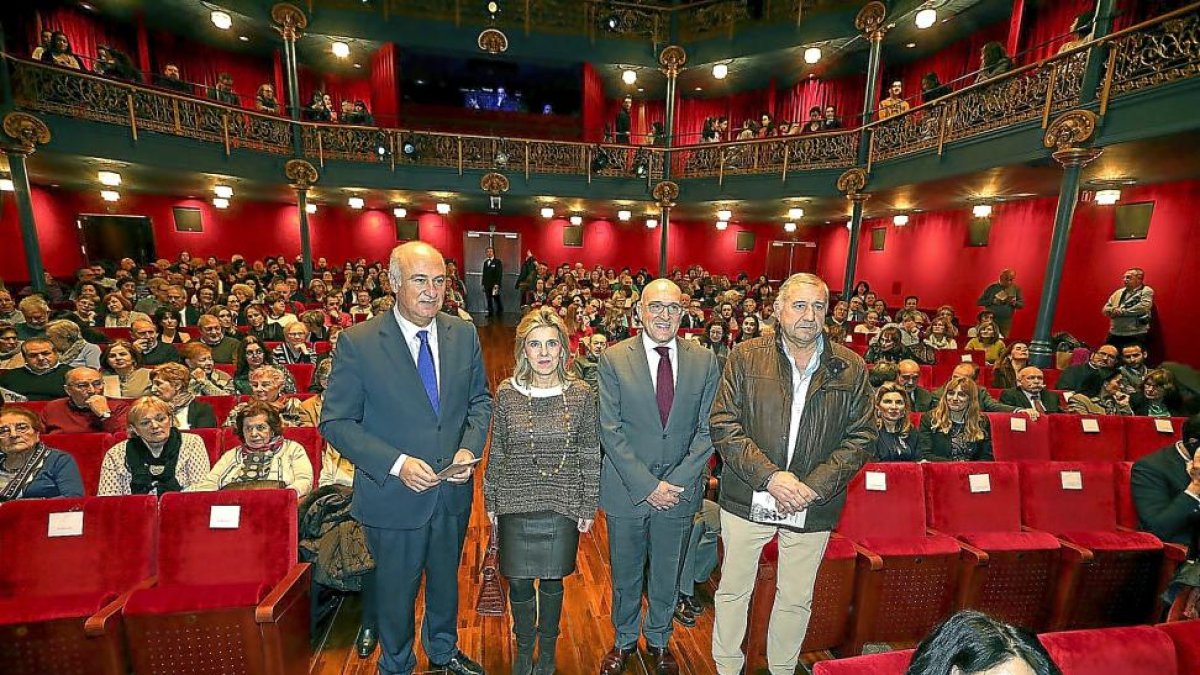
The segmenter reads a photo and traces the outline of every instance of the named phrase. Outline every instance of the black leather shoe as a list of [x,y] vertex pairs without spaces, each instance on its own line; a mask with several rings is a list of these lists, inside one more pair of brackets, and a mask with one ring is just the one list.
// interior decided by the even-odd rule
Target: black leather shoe
[[453,657],[445,663],[439,664],[430,663],[434,669],[444,670],[455,675],[485,675],[484,669],[477,663],[472,660],[460,651],[457,651]]
[[695,616],[691,611],[687,604],[681,599],[676,605],[673,616],[674,621],[686,627],[693,627],[697,624]]
[[686,606],[692,615],[697,616],[703,613],[703,605],[695,595],[680,595],[680,602]]
[[357,655],[361,658],[367,658],[375,651],[378,641],[378,637],[375,629],[370,627],[362,626],[360,628],[355,641]]
[[637,649],[636,643],[624,648],[615,646],[603,657],[599,671],[599,675],[621,675],[624,671],[628,659]]

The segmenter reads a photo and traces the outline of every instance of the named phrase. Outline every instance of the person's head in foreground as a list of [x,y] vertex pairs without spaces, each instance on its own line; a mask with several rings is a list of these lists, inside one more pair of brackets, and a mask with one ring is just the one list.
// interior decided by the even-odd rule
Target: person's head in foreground
[[954,614],[930,633],[916,649],[906,675],[1062,675],[1060,671],[1036,637],[1020,629],[978,612],[966,610]]

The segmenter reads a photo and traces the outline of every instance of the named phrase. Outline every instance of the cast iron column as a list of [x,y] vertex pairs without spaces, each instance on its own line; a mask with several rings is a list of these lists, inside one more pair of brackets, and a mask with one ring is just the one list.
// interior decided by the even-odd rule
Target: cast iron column
[[3,120],[3,131],[9,140],[3,148],[10,165],[10,176],[13,184],[27,267],[33,289],[42,294],[45,290],[44,271],[37,232],[26,163],[26,158],[35,152],[37,145],[48,143],[51,137],[48,127],[39,118],[26,113],[14,112],[6,115]]
[[[1091,47],[1087,54],[1087,63],[1080,91],[1081,103],[1085,104],[1096,100],[1099,95],[1099,89],[1105,63],[1108,57],[1109,49],[1105,44]],[[1115,16],[1115,0],[1098,0],[1093,21],[1092,40],[1099,40],[1112,32],[1113,21]]]
[[[864,103],[860,126],[864,126],[872,120],[877,103],[878,82],[881,69],[881,59],[882,41],[887,29],[885,24],[886,8],[882,2],[874,1],[867,4],[856,16],[855,25],[870,42],[869,58]],[[869,130],[863,129],[860,139],[858,151],[858,164],[867,164],[869,148]]]
[[296,190],[297,196],[302,263],[304,279],[311,283],[313,276],[313,264],[307,208],[307,193],[309,189],[318,179],[318,172],[309,162],[299,159],[292,159],[285,164],[285,175],[290,182],[292,188]]
[[1094,136],[1098,116],[1087,110],[1076,110],[1064,114],[1050,124],[1044,137],[1044,146],[1055,149],[1052,155],[1064,168],[1050,248],[1033,338],[1030,347],[1030,362],[1045,369],[1054,365],[1053,345],[1050,340],[1073,216],[1078,198],[1081,172],[1086,165],[1102,154],[1102,149],[1080,147]]
[[845,193],[847,199],[852,202],[852,214],[849,224],[849,239],[847,249],[847,259],[842,290],[842,299],[848,299],[854,285],[863,214],[863,203],[871,196],[860,191],[865,187],[867,179],[866,171],[861,168],[853,168],[842,174],[837,181],[838,190]]
[[[670,181],[671,169],[671,149],[673,145],[675,126],[675,106],[677,77],[680,69],[686,61],[686,53],[682,47],[673,45],[665,48],[660,54],[659,59],[667,78],[665,132],[665,148],[663,156],[662,182],[655,186],[653,193],[661,209],[660,228],[660,244],[659,277],[664,279],[667,275],[668,246],[670,209],[678,195],[678,185]],[[653,161],[648,166],[653,167]],[[660,196],[660,192],[667,197]]]
[[[284,65],[287,88],[287,106],[290,118],[297,123],[300,119],[300,98],[296,49],[296,41],[302,34],[303,29],[307,27],[307,17],[298,7],[288,3],[278,3],[272,7],[271,16],[284,42]],[[292,141],[294,155],[301,156],[302,144],[298,125],[293,125]]]

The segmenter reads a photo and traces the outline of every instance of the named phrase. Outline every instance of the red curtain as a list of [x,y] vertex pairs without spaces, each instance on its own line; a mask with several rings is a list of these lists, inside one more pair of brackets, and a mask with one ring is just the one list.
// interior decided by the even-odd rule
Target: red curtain
[[[718,98],[693,98],[681,99],[677,107],[675,127],[675,145],[695,144],[701,142],[701,136],[705,120],[709,118],[717,118],[729,115],[729,102],[727,96]],[[724,140],[730,140],[727,136]]]
[[[635,144],[642,144],[646,142],[646,137],[652,129],[652,123],[657,122],[665,125],[665,100],[639,100],[634,98],[631,114],[631,142]],[[615,136],[615,122],[616,116],[621,107],[622,99],[607,99],[601,127],[602,131],[606,127]]]
[[[276,83],[272,59],[245,54],[224,52],[165,32],[155,32],[151,39],[153,69],[160,74],[167,63],[178,65],[182,79],[204,87],[215,86],[219,73],[229,73],[233,79],[233,90],[240,98],[244,107],[253,107],[258,87],[265,83]],[[276,91],[277,100],[286,100],[284,91]]]
[[372,55],[371,60],[370,86],[372,90],[370,99],[371,111],[379,125],[399,126],[401,94],[400,90],[399,53],[395,44],[390,42],[385,44]]
[[856,126],[863,107],[866,83],[865,75],[825,80],[818,78],[805,79],[785,90],[779,100],[776,118],[793,122],[802,122],[808,118],[808,110],[813,106],[823,107],[834,105],[845,126]]
[[28,39],[29,49],[23,56],[27,56],[38,43],[41,30],[61,31],[66,34],[73,52],[86,60],[85,66],[89,71],[93,69],[92,61],[96,58],[98,45],[107,45],[117,49],[128,55],[133,63],[137,64],[136,42],[133,29],[129,26],[111,24],[97,16],[69,6],[62,6],[38,11],[34,22],[29,27]]
[[604,96],[604,85],[602,79],[592,64],[585,61],[582,68],[582,117],[583,137],[585,142],[599,142],[603,140],[603,133],[605,121],[606,103]]
[[1094,14],[1096,0],[1054,0],[1050,2],[1041,2],[1030,13],[1020,41],[1020,58],[1015,60],[1020,64],[1032,63],[1054,55],[1063,44],[1073,39],[1070,30],[1073,20],[1082,13]]
[[998,41],[1003,44],[1007,36],[1009,25],[1007,21],[1001,21],[953,43],[934,54],[900,68],[899,72],[886,70],[884,79],[889,84],[897,79],[902,82],[904,97],[915,105],[921,101],[921,77],[930,72],[935,72],[942,83],[958,89],[971,84],[975,79],[968,76],[980,67],[980,51],[983,45],[991,41]]

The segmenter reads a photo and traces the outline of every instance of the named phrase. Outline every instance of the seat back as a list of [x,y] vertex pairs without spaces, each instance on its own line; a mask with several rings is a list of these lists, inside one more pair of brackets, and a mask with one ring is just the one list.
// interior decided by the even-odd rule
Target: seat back
[[1022,522],[1027,526],[1052,533],[1091,531],[1114,531],[1116,527],[1116,506],[1113,465],[1095,462],[1042,462],[1019,464],[1022,501]]
[[42,435],[42,440],[46,447],[61,450],[71,455],[75,460],[78,467],[86,496],[96,496],[104,456],[113,443],[111,435],[105,432],[91,432],[89,433],[54,433]]
[[1131,492],[1131,472],[1134,462],[1120,462],[1115,464],[1114,485],[1118,525],[1132,529],[1138,529],[1138,518]]
[[303,446],[312,466],[314,477],[320,476],[321,459],[324,446],[324,442],[319,433],[318,429],[314,427],[286,427],[284,431],[284,437],[297,442]]
[[1042,370],[1044,378],[1044,385],[1046,389],[1054,389],[1061,374],[1061,370],[1054,368],[1043,368]]
[[914,649],[907,649],[841,659],[833,659],[817,662],[813,667],[812,671],[814,675],[904,675],[912,659]]
[[1119,673],[1123,675],[1178,675],[1174,645],[1169,635],[1151,626],[1132,626],[1128,627],[1071,631],[1042,634],[1038,637],[1063,675],[1091,675],[1097,673]]
[[240,397],[233,395],[226,395],[222,396],[197,396],[195,400],[209,404],[213,409],[216,420],[218,425],[224,424],[233,408],[239,402]]
[[[874,538],[922,538],[926,536],[926,520],[922,469],[922,465],[914,463],[872,463],[866,465],[848,484],[846,502],[837,529],[839,533],[853,541]],[[882,489],[868,489],[868,477],[873,484],[880,473],[883,477]]]
[[1178,670],[1178,675],[1200,675],[1200,620],[1194,620],[1160,624],[1156,628],[1169,636],[1174,645]]
[[293,377],[298,391],[307,391],[309,384],[312,380],[312,378],[315,368],[314,364],[308,363],[299,363],[295,364],[286,364],[285,367]]
[[[1035,422],[1030,420],[1023,414],[999,413],[985,413],[990,420],[994,458],[999,461],[1049,461],[1051,457],[1051,425],[1044,417]],[[1024,429],[1018,431],[1023,423]],[[1013,418],[1018,420],[1015,424]]]
[[1051,431],[1051,458],[1056,461],[1099,461],[1108,462],[1123,461],[1125,457],[1125,443],[1121,417],[1109,415],[1093,416],[1082,416],[1066,414],[1050,415]]
[[[165,494],[162,498],[160,508],[160,530],[157,559],[160,585],[212,585],[257,583],[268,586],[274,586],[298,560],[297,494],[289,489],[246,490]],[[213,507],[237,507],[237,528],[212,527]]]
[[1020,492],[1017,465],[1005,462],[947,462],[943,463],[929,463],[923,466],[928,524],[932,528],[953,536],[970,532],[1019,532],[1021,527]]
[[[158,500],[152,496],[75,498],[19,500],[0,506],[0,550],[7,553],[0,567],[0,599],[108,591],[120,593],[154,574],[154,546]],[[50,536],[51,513],[83,512],[82,534],[75,536]],[[62,517],[54,516],[55,523]]]
[[920,373],[918,383],[920,386],[928,390],[933,390],[937,386],[934,382],[934,373],[933,366],[929,365],[920,365],[919,368]]
[[1122,418],[1125,443],[1125,460],[1135,461],[1146,455],[1173,443],[1181,437],[1183,424],[1187,419],[1182,417],[1168,418],[1160,418],[1138,416]]

